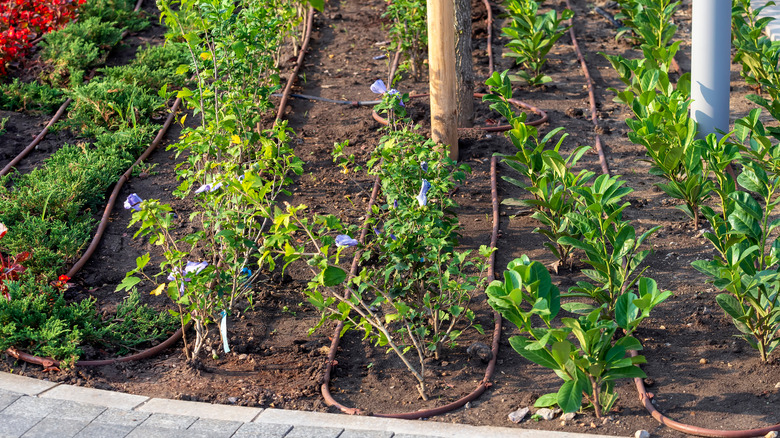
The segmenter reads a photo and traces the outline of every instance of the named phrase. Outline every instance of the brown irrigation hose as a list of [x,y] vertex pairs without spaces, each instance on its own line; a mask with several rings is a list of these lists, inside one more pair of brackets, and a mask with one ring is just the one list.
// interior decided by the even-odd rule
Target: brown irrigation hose
[[[67,273],[67,277],[73,277],[80,271],[93,254],[100,242],[109,221],[109,217],[118,197],[119,193],[125,182],[127,182],[134,168],[151,154],[157,147],[174,120],[182,99],[178,97],[171,108],[171,112],[155,138],[146,150],[121,176],[112,191],[95,235],[89,247],[82,256]],[[133,355],[114,359],[83,361],[77,361],[74,366],[99,366],[122,362],[144,359],[155,355],[177,342],[183,335],[181,327],[167,340],[156,346]],[[6,350],[6,353],[15,358],[30,363],[42,365],[45,370],[59,369],[60,362],[50,358],[43,358],[19,351],[13,347]]]
[[[425,418],[440,415],[455,410],[476,399],[492,384],[490,380],[494,372],[497,360],[502,327],[502,320],[500,315],[494,311],[494,317],[495,325],[492,342],[492,357],[485,371],[485,376],[473,392],[451,403],[436,408],[411,412],[394,414],[373,413],[369,415],[386,418],[413,419]],[[343,322],[339,322],[334,331],[325,371],[322,381],[321,390],[326,403],[337,408],[343,412],[352,415],[358,415],[366,413],[358,408],[349,408],[336,401],[330,392],[329,386],[332,367],[336,363],[335,357],[339,344],[341,331],[343,327]],[[491,239],[491,247],[495,248],[497,243],[499,224],[499,208],[496,171],[496,159],[494,156],[491,161],[491,185],[493,216],[493,227]],[[375,182],[367,212],[366,225],[379,189],[379,178]],[[495,257],[493,253],[490,259],[488,269],[488,282],[494,279],[494,265]],[[350,275],[355,275],[358,267],[359,256],[356,252],[352,265]],[[360,243],[364,240],[368,227],[364,226],[360,238]]]
[[181,98],[177,98],[172,107],[171,111],[164,124],[153,141],[143,154],[133,163],[119,179],[114,188],[110,196],[97,230],[95,236],[87,249],[81,257],[71,268],[66,275],[72,278],[81,270],[97,248],[101,240],[109,221],[109,217],[112,211],[121,190],[123,186],[129,179],[133,169],[150,155],[156,148],[165,135],[176,116],[176,114],[181,103]]
[[[745,430],[722,430],[710,429],[686,424],[678,422],[667,417],[656,409],[652,402],[652,395],[647,392],[642,378],[634,378],[640,400],[648,412],[660,423],[675,430],[697,436],[708,437],[743,438],[756,437],[765,436],[771,432],[780,431],[780,424],[761,428]],[[632,357],[637,356],[638,352],[633,350],[629,352]]]
[[489,61],[489,71],[491,75],[494,71],[494,66],[492,46],[492,26],[493,22],[491,6],[489,0],[482,0],[485,6],[487,11],[487,20],[486,24],[487,32],[487,53]]
[[[152,357],[175,344],[182,336],[182,330],[180,327],[173,335],[161,343],[153,347],[135,354],[118,358],[102,360],[84,360],[75,362],[74,366],[79,367],[102,366],[125,362],[140,360]],[[22,352],[12,347],[6,350],[6,353],[18,360],[43,366],[45,371],[60,369],[60,361],[50,358],[41,357]]]
[[[541,116],[540,119],[525,123],[529,126],[537,126],[547,122],[549,118],[546,112],[536,107],[522,101],[515,99],[510,99],[507,101],[520,108],[525,108]],[[494,126],[481,126],[469,128],[458,128],[459,131],[466,131],[479,130],[487,132],[503,132],[512,129],[511,125],[496,125]],[[373,118],[378,122],[386,126],[389,124],[388,120],[381,116],[374,110],[372,113]],[[416,94],[408,96],[410,99],[429,96],[428,92],[421,94]],[[474,93],[474,97],[481,98],[486,94],[480,93]]]
[[296,64],[291,74],[283,91],[281,99],[274,124],[281,120],[283,114],[294,82],[300,69],[303,65],[303,60],[309,44],[313,25],[314,8],[310,7],[308,11],[308,17],[306,25],[306,30],[304,34],[304,38],[298,57]]
[[[584,75],[586,79],[590,103],[591,118],[594,125],[595,135],[595,145],[599,158],[603,174],[610,175],[610,169],[606,158],[598,131],[599,127],[593,79],[591,77],[586,63],[578,44],[576,37],[573,18],[569,18],[569,23],[570,27],[569,31],[571,40]],[[570,0],[565,0],[568,9],[573,10]]]
[[68,98],[61,106],[52,118],[43,129],[27,147],[23,150],[0,171],[0,176],[4,176],[7,174],[41,142],[48,132],[52,125],[58,121],[61,118],[65,111],[72,101],[72,98]]

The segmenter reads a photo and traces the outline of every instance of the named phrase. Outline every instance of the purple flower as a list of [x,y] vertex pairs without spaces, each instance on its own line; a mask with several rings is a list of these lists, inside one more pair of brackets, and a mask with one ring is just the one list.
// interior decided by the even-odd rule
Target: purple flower
[[124,203],[124,208],[129,210],[130,209],[137,211],[141,211],[140,205],[143,201],[135,192],[129,195]]
[[185,274],[189,273],[193,273],[197,274],[209,265],[209,263],[205,261],[199,262],[193,262],[189,261],[186,265],[184,269]]
[[416,198],[417,199],[420,206],[421,207],[426,206],[427,204],[427,192],[431,189],[431,185],[427,180],[423,179],[422,181],[422,185],[420,191],[420,192]]
[[420,167],[423,171],[424,172],[428,172],[429,167],[427,162],[422,162]]
[[222,182],[217,183],[217,184],[212,186],[211,184],[205,184],[201,186],[193,193],[198,194],[205,192],[211,192],[217,190],[222,187]]
[[380,79],[376,81],[370,86],[370,89],[373,93],[378,94],[383,94],[387,92],[387,89],[383,81],[383,80]]
[[358,241],[354,239],[347,235],[339,235],[335,238],[335,242],[338,248],[339,247],[343,247],[356,246],[358,245]]
[[393,233],[389,233],[390,238],[394,241],[398,240],[397,239],[397,238]]
[[394,208],[398,208],[398,201],[397,199],[393,201],[393,206]]
[[[385,94],[385,93],[393,95],[400,95],[399,91],[395,89],[388,90],[384,82],[380,79],[372,84],[370,88],[373,93],[378,94]],[[405,106],[405,105],[402,99],[400,99],[399,102],[401,106]]]

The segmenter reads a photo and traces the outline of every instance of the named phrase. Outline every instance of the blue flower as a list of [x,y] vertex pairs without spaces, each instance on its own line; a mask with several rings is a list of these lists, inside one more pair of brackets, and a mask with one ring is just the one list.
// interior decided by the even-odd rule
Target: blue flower
[[358,241],[354,239],[347,235],[339,235],[335,238],[335,242],[338,247],[345,247],[356,246],[358,245]]
[[394,242],[395,240],[396,242],[397,238],[393,233],[389,233],[389,235]]
[[420,206],[421,207],[427,205],[427,192],[431,189],[431,185],[427,180],[423,179],[422,181],[422,185],[420,191],[420,192],[416,198],[417,199]]
[[429,167],[427,162],[422,162],[420,167],[423,171],[424,172],[428,172]]
[[398,201],[397,199],[393,201],[393,206],[394,208],[398,208]]
[[137,211],[141,211],[140,205],[143,201],[135,192],[129,195],[124,203],[124,208],[129,210],[130,209]]
[[241,274],[247,277],[250,277],[252,274],[252,270],[248,268],[245,267],[241,269]]

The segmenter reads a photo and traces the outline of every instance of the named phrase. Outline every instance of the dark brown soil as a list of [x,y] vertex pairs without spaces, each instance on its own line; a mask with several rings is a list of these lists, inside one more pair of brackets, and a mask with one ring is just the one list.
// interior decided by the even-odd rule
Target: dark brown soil
[[[659,307],[636,333],[645,348],[648,391],[654,392],[658,408],[674,419],[704,427],[730,429],[761,427],[780,421],[778,410],[780,373],[777,353],[769,364],[760,364],[757,353],[736,337],[737,331],[715,303],[716,290],[689,263],[714,255],[708,244],[667,197],[653,186],[660,180],[649,175],[643,149],[627,141],[625,121],[629,111],[613,102],[608,87],[620,87],[619,79],[599,51],[635,56],[632,48],[614,39],[614,31],[603,17],[590,11],[591,3],[575,0],[575,29],[595,81],[602,138],[613,173],[621,175],[634,190],[626,214],[640,231],[658,225],[663,228],[648,241],[653,249],[646,274],[675,295]],[[293,268],[288,275],[274,275],[257,285],[256,306],[231,317],[229,324],[232,354],[221,353],[218,334],[209,343],[217,358],[205,357],[196,368],[186,363],[179,348],[144,362],[43,374],[38,367],[23,366],[6,357],[0,369],[49,379],[152,396],[256,406],[329,411],[318,392],[330,341],[331,326],[306,335],[319,317],[304,301],[304,271]],[[341,343],[330,389],[339,402],[374,413],[406,412],[446,404],[472,391],[484,375],[484,364],[464,351],[473,341],[490,342],[490,334],[472,335],[429,367],[430,402],[419,401],[412,379],[396,359],[361,342],[357,334],[347,334]],[[334,142],[350,141],[349,151],[365,161],[380,137],[369,109],[293,100],[285,115],[297,134],[296,153],[307,162],[304,174],[297,180],[290,203],[306,203],[311,211],[336,214],[354,220],[363,215],[371,186],[369,178],[351,181],[335,170],[330,153]],[[371,59],[384,52],[376,43],[387,39],[381,16],[385,3],[380,0],[349,1],[327,3],[325,13],[316,14],[312,45],[295,92],[351,101],[375,99],[368,85],[387,75],[388,61]],[[538,396],[556,390],[561,382],[551,371],[529,363],[514,352],[506,339],[517,331],[506,322],[492,388],[466,407],[431,421],[596,433],[626,436],[641,428],[663,437],[683,436],[653,421],[640,404],[631,381],[620,382],[618,406],[603,423],[588,410],[569,423],[528,421],[516,426],[507,420],[507,413],[532,404]],[[550,54],[547,71],[554,81],[540,90],[517,85],[514,96],[547,111],[551,121],[539,129],[544,132],[562,125],[568,134],[564,149],[595,143],[585,82],[567,35]],[[513,153],[514,147],[501,135],[471,132],[461,139],[461,160],[473,168],[470,179],[456,194],[465,249],[489,243],[491,230],[490,159],[494,152]],[[122,297],[112,291],[139,255],[151,249],[145,241],[133,241],[127,212],[117,207],[102,246],[76,280],[81,291],[96,296],[101,309],[111,310]],[[515,208],[502,206],[496,271],[500,274],[508,262],[524,253],[549,265],[554,259],[542,246],[545,238],[532,232],[537,224]],[[131,179],[122,196],[135,192],[170,203],[185,218],[189,206],[169,194],[175,186],[173,153],[161,148],[150,160],[157,165],[150,176]],[[13,114],[8,133],[1,137],[0,160],[8,160],[44,120]],[[474,59],[479,88],[488,74],[483,3],[474,1]],[[749,91],[733,66],[732,121],[754,107],[743,96]],[[676,18],[682,40],[688,41],[690,26],[690,0]],[[475,300],[479,320],[486,329],[493,327],[492,316],[483,296]],[[573,271],[562,270],[555,280],[563,290],[582,277],[576,263]],[[405,80],[396,86],[403,92],[427,92],[427,83]],[[501,199],[524,196],[519,189],[502,181],[498,186]],[[513,69],[512,60],[500,57],[500,38],[496,38],[496,70]],[[427,126],[424,102],[414,102],[415,118]],[[591,152],[580,163],[598,172],[598,156]],[[684,42],[680,65],[689,72],[689,44]],[[164,308],[168,303],[145,294],[147,301]],[[499,174],[512,175],[511,169],[500,165]],[[613,13],[606,1],[595,2]],[[175,131],[167,135],[170,142],[178,137]]]

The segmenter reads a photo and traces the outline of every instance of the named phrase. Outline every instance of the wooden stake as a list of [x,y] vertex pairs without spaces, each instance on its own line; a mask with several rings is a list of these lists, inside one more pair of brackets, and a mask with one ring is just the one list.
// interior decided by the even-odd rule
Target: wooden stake
[[457,101],[455,51],[454,36],[455,38],[454,9],[453,0],[429,0],[427,7],[428,31],[429,71],[429,83],[431,107],[431,135],[433,140],[450,146],[450,158],[458,160]]

